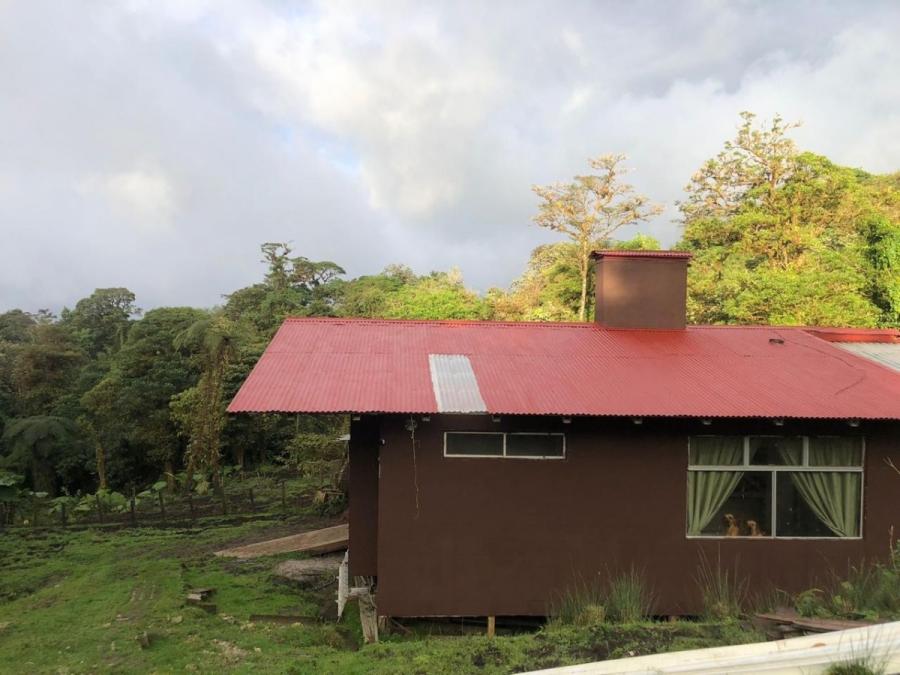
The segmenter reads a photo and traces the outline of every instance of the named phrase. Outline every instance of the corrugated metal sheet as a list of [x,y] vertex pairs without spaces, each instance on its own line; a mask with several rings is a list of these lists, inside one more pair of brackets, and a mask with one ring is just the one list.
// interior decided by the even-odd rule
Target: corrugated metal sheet
[[479,389],[478,383],[469,360],[467,356],[458,354],[429,354],[430,374],[438,412],[445,413],[482,413],[487,411]]
[[900,372],[900,343],[895,344],[883,343],[870,343],[854,342],[852,343],[834,343],[839,347],[857,355],[881,364],[896,371]]
[[799,328],[739,327],[690,327],[684,330],[612,330],[589,324],[398,321],[311,318],[286,320],[229,407],[230,412],[349,412],[438,413],[429,355],[466,355],[487,412],[497,414],[900,419],[900,375],[848,352]]

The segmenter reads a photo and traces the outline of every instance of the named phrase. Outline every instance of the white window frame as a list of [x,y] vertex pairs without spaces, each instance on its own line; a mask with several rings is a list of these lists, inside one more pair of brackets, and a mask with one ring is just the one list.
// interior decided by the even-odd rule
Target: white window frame
[[[770,497],[771,501],[769,530],[772,534],[754,537],[743,535],[729,537],[722,535],[687,535],[687,522],[685,522],[686,539],[760,540],[768,541],[775,540],[851,541],[864,539],[865,481],[864,471],[866,460],[866,438],[860,435],[861,453],[859,466],[849,467],[809,466],[809,438],[847,438],[836,434],[794,436],[774,434],[696,434],[688,437],[688,472],[697,471],[740,471],[744,472],[771,473]],[[776,534],[777,506],[777,474],[793,472],[839,472],[860,474],[860,492],[859,535],[855,537],[789,536],[781,536]],[[743,437],[743,460],[741,464],[729,465],[691,465],[690,443],[692,438],[729,437]],[[802,438],[802,466],[782,465],[750,465],[750,438],[797,438]]]
[[[528,460],[561,460],[567,457],[566,436],[565,432],[512,432],[490,431],[443,431],[443,456],[450,459],[459,458],[497,459]],[[492,435],[499,435],[503,437],[502,454],[498,455],[476,454],[447,454],[447,439],[449,434]],[[521,436],[558,436],[562,438],[562,455],[507,455],[507,440],[508,435]]]

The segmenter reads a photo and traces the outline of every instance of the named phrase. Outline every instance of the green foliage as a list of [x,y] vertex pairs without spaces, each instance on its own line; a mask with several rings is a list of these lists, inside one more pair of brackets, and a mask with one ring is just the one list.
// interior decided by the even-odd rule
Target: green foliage
[[20,475],[3,470],[0,470],[0,502],[17,502],[22,496],[21,486],[24,481],[24,477]]
[[691,322],[793,325],[896,326],[900,320],[900,282],[896,273],[900,252],[900,191],[895,183],[855,169],[836,166],[822,156],[798,152],[786,134],[793,127],[776,118],[768,128],[756,128],[753,115],[745,114],[738,135],[719,156],[703,166],[687,188],[689,198],[681,204],[685,227],[680,247],[695,254],[689,270],[688,314]]
[[94,357],[103,352],[118,350],[123,343],[131,322],[131,317],[140,311],[134,306],[135,296],[128,288],[107,288],[95,290],[91,296],[78,301],[74,310],[63,310],[61,323],[66,327],[88,355]]
[[6,426],[3,436],[3,441],[9,452],[2,458],[2,466],[18,471],[27,473],[36,489],[54,494],[56,490],[56,475],[54,469],[54,464],[74,437],[76,432],[75,425],[69,419],[53,416],[36,416],[15,420]]

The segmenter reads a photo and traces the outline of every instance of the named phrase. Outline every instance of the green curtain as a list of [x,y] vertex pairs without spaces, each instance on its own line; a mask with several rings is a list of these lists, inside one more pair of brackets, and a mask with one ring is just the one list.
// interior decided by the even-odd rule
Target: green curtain
[[[688,475],[688,535],[700,535],[733,492],[743,476],[744,471],[690,471]],[[743,463],[743,439],[739,437],[703,437],[691,439],[691,463],[701,465],[738,465]]]
[[[809,507],[830,530],[840,537],[859,537],[861,497],[861,474],[856,472],[791,472],[791,479]],[[857,438],[822,437],[809,439],[809,466],[859,466],[861,460]],[[790,465],[800,464],[794,458],[783,455],[786,463]]]

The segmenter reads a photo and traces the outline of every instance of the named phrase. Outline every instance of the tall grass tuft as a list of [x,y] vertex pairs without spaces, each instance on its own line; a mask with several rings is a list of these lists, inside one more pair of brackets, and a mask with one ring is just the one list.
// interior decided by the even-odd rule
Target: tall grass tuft
[[732,569],[723,567],[720,550],[712,562],[705,552],[701,549],[695,580],[701,592],[704,617],[710,620],[732,620],[741,617],[748,600],[749,586],[749,579],[740,575],[737,559]]
[[607,615],[611,621],[621,623],[635,623],[652,614],[654,599],[653,593],[649,587],[644,574],[632,566],[628,571],[609,577],[607,586],[606,607]]
[[651,616],[655,597],[642,572],[632,567],[626,572],[615,575],[608,573],[604,576],[600,574],[588,581],[578,579],[551,603],[550,613],[558,623],[573,625],[592,625],[605,622],[624,623],[634,623]]
[[604,622],[606,617],[605,605],[606,597],[605,590],[599,576],[587,581],[580,577],[551,603],[550,614],[556,622],[571,625],[590,625]]

